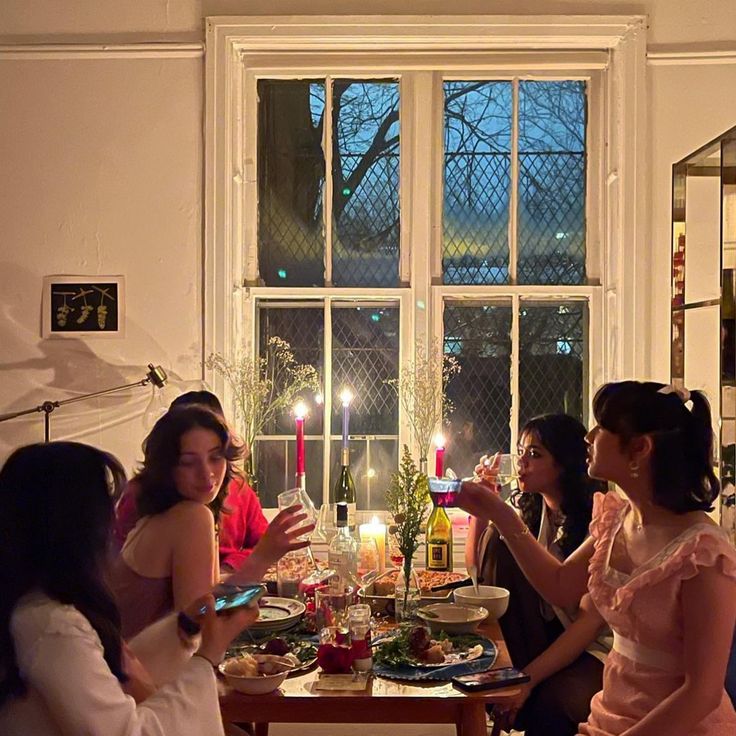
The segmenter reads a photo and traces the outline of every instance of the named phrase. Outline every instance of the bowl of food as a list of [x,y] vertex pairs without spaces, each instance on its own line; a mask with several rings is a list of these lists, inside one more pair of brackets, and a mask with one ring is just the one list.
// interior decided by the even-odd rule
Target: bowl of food
[[509,601],[509,591],[501,587],[486,585],[479,585],[477,591],[471,585],[458,588],[454,590],[454,599],[457,604],[472,606],[480,606],[487,610],[489,620],[495,620],[499,618],[506,612]]
[[259,695],[274,692],[283,682],[291,669],[298,665],[298,661],[294,662],[291,655],[280,656],[269,654],[243,654],[242,656],[234,657],[227,659],[219,665],[219,670],[229,686],[238,691],[250,695]]
[[479,606],[463,605],[448,603],[435,603],[418,609],[417,614],[429,627],[432,633],[444,632],[450,634],[472,633],[478,625],[482,621],[488,616],[488,611],[484,608]]

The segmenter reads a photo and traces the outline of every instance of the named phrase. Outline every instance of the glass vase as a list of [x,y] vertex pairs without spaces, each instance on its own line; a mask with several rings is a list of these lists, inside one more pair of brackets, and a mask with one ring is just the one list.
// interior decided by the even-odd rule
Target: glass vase
[[418,577],[416,571],[412,565],[402,567],[395,584],[395,617],[397,624],[414,623],[417,619],[417,610],[420,606],[421,591]]

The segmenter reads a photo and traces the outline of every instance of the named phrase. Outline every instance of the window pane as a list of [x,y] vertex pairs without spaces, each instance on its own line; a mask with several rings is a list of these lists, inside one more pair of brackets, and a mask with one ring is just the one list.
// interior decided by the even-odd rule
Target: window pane
[[[295,436],[291,436],[276,440],[258,440],[256,444],[257,475],[259,482],[259,497],[263,508],[277,508],[277,494],[295,486],[296,476],[295,458],[296,450]],[[313,439],[305,437],[305,471],[306,487],[308,494],[317,507],[322,503],[323,445],[321,437]],[[307,427],[307,432],[311,434],[311,428]]]
[[[386,508],[385,493],[390,481],[398,466],[398,439],[377,439],[368,437],[359,439],[350,439],[350,462],[351,472],[356,486],[357,506],[358,510],[377,510]],[[332,440],[331,445],[330,465],[331,469],[330,484],[330,500],[334,501],[332,494],[339,471],[341,440]]]
[[508,230],[510,183],[510,158],[512,91],[511,82],[478,82],[448,81],[444,84],[445,103],[444,122],[444,212],[443,279],[445,284],[500,284],[508,282]]
[[453,402],[455,409],[451,416],[451,425],[446,448],[445,465],[453,469],[459,477],[470,475],[479,455],[485,452],[509,449],[511,399],[510,390],[511,308],[508,302],[491,302],[484,304],[446,304],[444,310],[444,350],[457,358],[462,370],[450,380],[447,389],[448,398]]
[[399,241],[399,88],[396,82],[383,82],[338,80],[333,84],[333,264],[332,281],[337,286],[395,286],[398,282]]
[[394,390],[383,381],[398,378],[399,344],[399,309],[394,302],[358,306],[334,304],[332,310],[332,382],[334,398],[332,421],[332,434],[342,433],[341,418],[343,409],[336,397],[343,386],[348,386],[355,396],[350,409],[350,434],[367,434],[398,435],[398,400]]
[[324,112],[324,83],[306,80],[258,80],[258,200],[259,204],[258,253],[260,276],[268,286],[324,286],[324,244],[322,206],[325,166],[322,145],[322,128]]
[[520,316],[520,372],[519,376],[520,410],[519,427],[535,415],[562,412],[583,420],[583,408],[586,404],[584,385],[584,365],[587,355],[587,303],[581,302],[551,303],[536,303],[523,301]]
[[539,81],[522,81],[519,85],[519,193],[518,226],[519,237],[518,284],[577,284],[585,281],[585,230],[586,164],[585,147],[586,125],[586,88],[584,82],[572,81],[543,82]]
[[[289,343],[296,362],[314,366],[320,376],[323,374],[324,314],[322,302],[295,302],[285,305],[259,304],[258,311],[259,341],[259,355],[266,355],[269,340],[273,337],[278,337]],[[305,431],[307,435],[322,434],[323,409],[321,404],[317,405],[312,396],[304,396],[305,400],[309,407],[309,414],[306,419]],[[293,416],[289,407],[264,428],[264,434],[291,434],[295,429]],[[278,388],[278,375],[275,383]]]

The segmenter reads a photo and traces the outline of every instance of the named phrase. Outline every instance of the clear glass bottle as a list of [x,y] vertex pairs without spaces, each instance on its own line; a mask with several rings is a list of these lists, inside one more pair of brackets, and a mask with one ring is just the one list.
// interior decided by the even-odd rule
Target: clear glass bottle
[[355,486],[350,469],[349,462],[349,447],[343,447],[341,451],[341,466],[339,475],[334,487],[334,499],[336,504],[342,502],[347,503],[348,515],[348,526],[351,530],[355,530],[356,521],[355,517],[356,513],[356,503],[357,499]]
[[340,501],[336,506],[336,517],[337,532],[330,543],[328,550],[328,566],[336,572],[337,584],[343,590],[349,587],[355,587],[358,580],[357,574],[359,545],[356,539],[352,536],[348,524],[348,504]]

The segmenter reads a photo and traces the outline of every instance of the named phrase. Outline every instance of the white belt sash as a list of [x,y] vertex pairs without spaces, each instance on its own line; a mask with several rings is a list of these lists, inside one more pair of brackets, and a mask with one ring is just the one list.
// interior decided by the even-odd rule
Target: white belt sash
[[643,665],[656,668],[673,673],[681,673],[681,664],[678,658],[669,652],[652,649],[644,646],[632,640],[622,636],[615,631],[613,633],[613,649],[626,658]]

